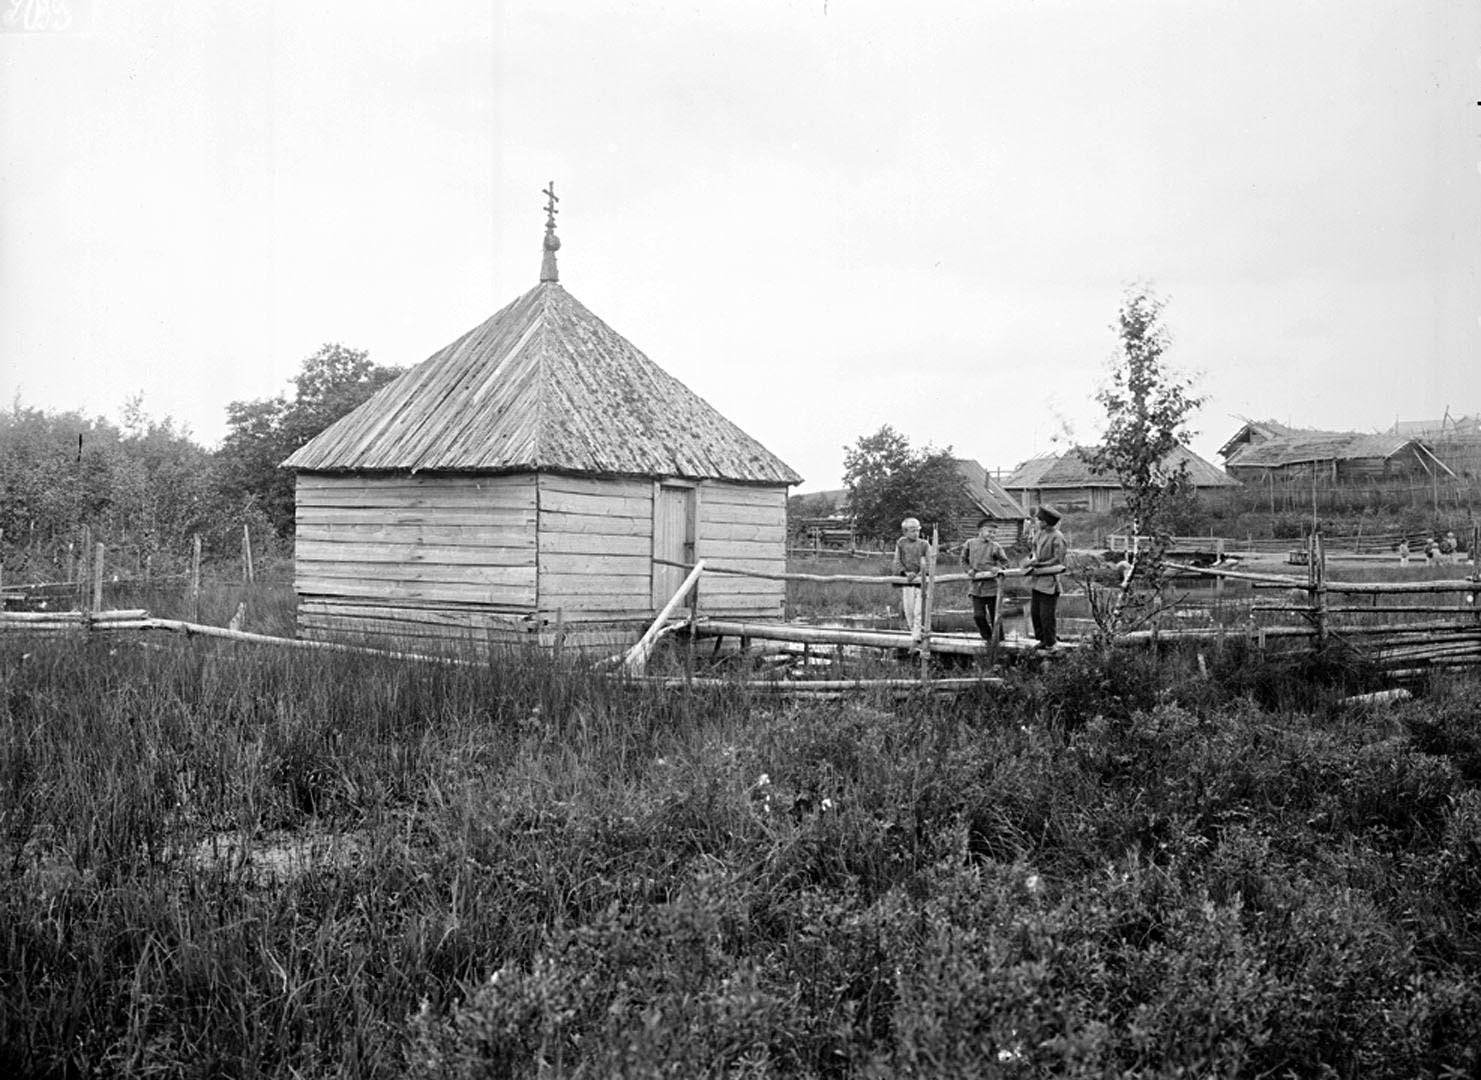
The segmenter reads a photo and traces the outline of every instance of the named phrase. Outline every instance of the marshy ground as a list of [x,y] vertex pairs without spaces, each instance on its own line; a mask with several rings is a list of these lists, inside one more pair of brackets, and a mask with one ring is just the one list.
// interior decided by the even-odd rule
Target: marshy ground
[[1303,657],[1264,660],[1234,640],[1204,656],[1077,655],[950,700],[868,698],[788,704],[735,688],[659,692],[537,653],[501,653],[480,669],[301,654],[230,644],[119,639],[0,642],[0,1068],[6,1075],[297,1076],[1467,1076],[1477,1068],[1481,992],[1481,682],[1455,676],[1381,712],[1339,703],[1361,674]]

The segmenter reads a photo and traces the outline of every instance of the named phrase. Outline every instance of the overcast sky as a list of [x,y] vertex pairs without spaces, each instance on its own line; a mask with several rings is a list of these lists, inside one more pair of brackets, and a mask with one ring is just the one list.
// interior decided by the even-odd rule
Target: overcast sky
[[1127,284],[1146,281],[1167,299],[1173,361],[1208,395],[1193,446],[1208,457],[1244,416],[1358,431],[1481,408],[1481,6],[1469,0],[1375,2],[935,2],[553,3],[70,0],[82,28],[65,33],[0,33],[0,393],[23,404],[112,416],[137,392],[152,415],[176,417],[209,446],[224,434],[227,402],[273,396],[324,341],[365,348],[378,363],[414,365],[538,282],[545,183],[557,182],[561,282],[591,310],[803,474],[803,491],[838,486],[843,446],[889,422],[912,439],[1006,468],[1063,440],[1092,441],[1100,428],[1093,396],[1116,344],[1109,328]]

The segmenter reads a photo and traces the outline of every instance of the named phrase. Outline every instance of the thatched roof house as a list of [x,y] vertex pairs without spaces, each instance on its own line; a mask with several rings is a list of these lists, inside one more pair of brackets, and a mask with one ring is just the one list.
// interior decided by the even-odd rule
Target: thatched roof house
[[1300,435],[1329,435],[1338,433],[1298,428],[1272,420],[1263,420],[1259,421],[1243,418],[1244,422],[1238,430],[1221,446],[1217,452],[1227,465],[1229,459],[1245,447],[1272,439]]
[[[629,640],[673,594],[685,571],[698,557],[770,572],[785,569],[786,490],[801,479],[788,466],[610,328],[558,283],[552,194],[540,284],[400,377],[300,449],[283,464],[298,470],[295,573],[300,633],[307,637],[370,635],[445,641],[610,644]],[[701,602],[706,613],[752,618],[782,615],[783,584],[733,576],[705,580]]]
[[[1076,447],[1059,454],[1050,453],[1037,456],[1022,463],[1003,484],[1029,510],[1046,503],[1052,504],[1062,511],[1071,510],[1107,511],[1124,504],[1124,496],[1119,479],[1113,474],[1093,471],[1085,449]],[[1163,466],[1173,468],[1185,466],[1195,491],[1236,487],[1239,483],[1223,470],[1203,459],[1185,446],[1178,446],[1169,456]]]

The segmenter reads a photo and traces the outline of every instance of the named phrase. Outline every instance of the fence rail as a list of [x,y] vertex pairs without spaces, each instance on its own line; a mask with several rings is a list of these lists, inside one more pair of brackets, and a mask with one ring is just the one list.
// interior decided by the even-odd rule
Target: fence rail
[[[1287,601],[1252,604],[1251,619],[1264,612],[1302,615],[1318,648],[1336,643],[1389,671],[1412,672],[1443,658],[1446,664],[1481,663],[1481,564],[1466,578],[1431,581],[1347,582],[1327,579],[1328,553],[1323,535],[1319,531],[1308,538],[1305,551],[1307,573],[1303,576],[1241,573],[1220,567],[1202,567],[1173,563],[1173,568],[1185,573],[1248,580],[1254,589],[1286,591]],[[1446,595],[1457,597],[1455,605],[1402,603],[1403,598]],[[1372,606],[1353,603],[1331,605],[1330,597],[1371,597]],[[1421,623],[1402,621],[1402,616],[1451,614],[1448,620],[1431,620]],[[1481,549],[1481,529],[1471,529],[1468,550]],[[1399,604],[1379,606],[1381,597],[1399,597]],[[1273,627],[1258,627],[1261,635],[1273,632]]]
[[[1208,567],[1170,561],[1167,566],[1178,573],[1249,582],[1255,590],[1286,590],[1286,600],[1251,604],[1248,631],[1260,637],[1310,637],[1320,649],[1336,642],[1391,670],[1409,670],[1435,663],[1481,663],[1481,566],[1468,577],[1437,581],[1348,582],[1328,580],[1329,540],[1318,531],[1305,541],[1306,566],[1303,574],[1250,573],[1221,565]],[[152,619],[143,611],[108,612],[102,606],[105,554],[97,544],[88,562],[89,580],[13,584],[5,588],[7,597],[60,588],[62,596],[78,596],[78,611],[55,613],[0,612],[0,629],[47,631],[163,629],[265,643],[292,641],[199,624],[199,614],[194,622]],[[924,600],[919,634],[906,643],[927,660],[933,650],[962,651],[954,640],[933,641],[933,595],[935,585],[970,580],[965,573],[936,573],[934,546],[919,578]],[[718,564],[705,565],[702,572],[782,581],[899,586],[899,578],[875,574],[768,573]],[[1198,639],[1229,634],[1225,629],[1155,629],[1119,635],[1116,640],[1128,642]],[[839,630],[816,637],[824,628],[813,627],[796,641],[831,640],[846,644],[850,631]],[[1259,625],[1257,616],[1279,613],[1301,616],[1298,626]],[[1465,551],[1481,550],[1481,530],[1471,529]],[[1177,537],[1176,541],[1195,548],[1219,537]],[[902,647],[897,635],[874,634],[869,641]],[[1451,615],[1450,620],[1402,621],[1402,616]],[[200,574],[198,561],[190,576],[190,589],[199,596]],[[691,630],[699,625],[698,599],[687,617]],[[1333,605],[1331,598],[1369,597],[1372,607],[1349,600]],[[129,584],[152,584],[183,579],[177,574]],[[697,570],[695,566],[655,559],[654,564]],[[1438,598],[1448,595],[1458,598],[1453,608],[1443,605]],[[922,663],[922,681],[930,680],[929,663]],[[1381,597],[1394,597],[1399,603],[1379,606]],[[1023,577],[1023,571],[1014,569],[1004,576]]]

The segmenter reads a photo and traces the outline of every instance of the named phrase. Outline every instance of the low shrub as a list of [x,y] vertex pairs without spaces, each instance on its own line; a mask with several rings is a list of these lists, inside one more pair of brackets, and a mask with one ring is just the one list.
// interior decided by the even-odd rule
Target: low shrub
[[498,654],[482,669],[278,653],[191,640],[161,647],[0,641],[0,846],[0,1070],[6,1075],[749,1076],[1470,1075],[1480,1065],[1473,1030],[1481,981],[1481,790],[1476,771],[1476,682],[1459,677],[1385,713],[1342,704],[1348,672],[1254,658],[1234,639],[1222,649],[1075,655],[947,702],[924,697],[784,703],[737,686],[660,692],[541,654]]

